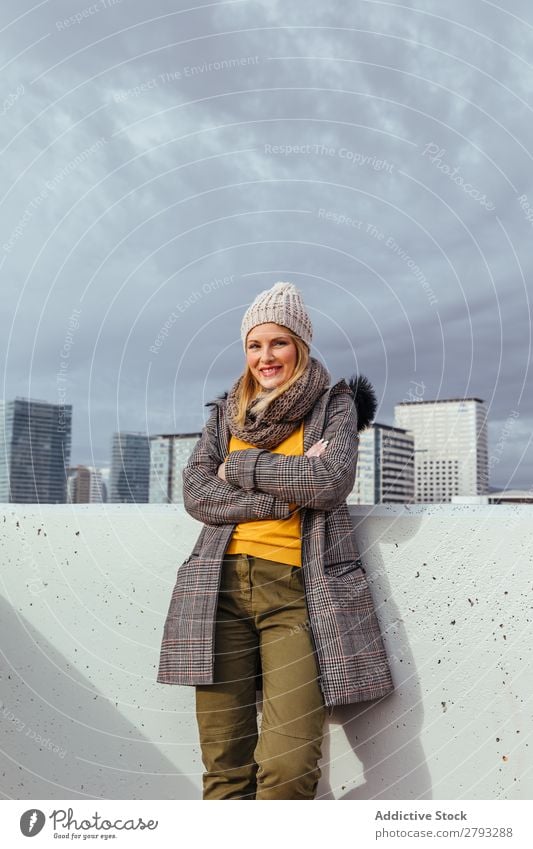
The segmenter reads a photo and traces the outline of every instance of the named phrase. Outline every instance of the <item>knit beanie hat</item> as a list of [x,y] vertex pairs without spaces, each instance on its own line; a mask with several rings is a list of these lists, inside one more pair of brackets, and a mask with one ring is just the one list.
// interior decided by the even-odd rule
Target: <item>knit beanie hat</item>
[[246,351],[246,337],[251,329],[260,324],[272,322],[284,326],[291,330],[310,346],[313,332],[310,318],[305,309],[301,293],[291,282],[277,282],[271,289],[265,290],[259,294],[244,315],[241,326],[241,335],[244,347]]

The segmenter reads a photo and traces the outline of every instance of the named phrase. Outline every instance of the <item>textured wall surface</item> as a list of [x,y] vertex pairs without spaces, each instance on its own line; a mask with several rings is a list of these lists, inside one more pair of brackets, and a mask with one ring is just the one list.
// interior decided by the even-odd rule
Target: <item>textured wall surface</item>
[[[66,799],[101,798],[200,798],[201,768],[194,712],[194,689],[156,684],[155,679],[162,628],[177,568],[188,555],[201,526],[176,505],[2,505],[0,723],[2,791],[4,798]],[[532,611],[533,553],[531,506],[411,505],[351,508],[357,544],[367,572],[391,662],[396,691],[381,701],[337,708],[327,724],[319,798],[446,799],[532,798],[533,703],[531,691],[533,643]]]

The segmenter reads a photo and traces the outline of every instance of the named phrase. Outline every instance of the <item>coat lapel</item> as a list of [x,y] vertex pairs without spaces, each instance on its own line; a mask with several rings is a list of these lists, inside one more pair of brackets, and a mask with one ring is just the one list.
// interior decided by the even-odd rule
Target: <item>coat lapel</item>
[[325,411],[327,408],[327,404],[332,388],[332,387],[325,391],[308,415],[304,420],[304,454],[320,437],[324,428]]

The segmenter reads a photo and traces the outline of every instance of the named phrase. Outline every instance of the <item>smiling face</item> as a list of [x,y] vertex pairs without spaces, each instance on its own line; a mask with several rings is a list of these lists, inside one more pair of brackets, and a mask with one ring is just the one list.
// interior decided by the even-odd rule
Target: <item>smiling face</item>
[[273,389],[285,383],[293,374],[296,366],[298,352],[294,342],[286,327],[273,323],[265,323],[256,326],[249,331],[246,342],[246,353],[247,363],[255,379],[265,389]]

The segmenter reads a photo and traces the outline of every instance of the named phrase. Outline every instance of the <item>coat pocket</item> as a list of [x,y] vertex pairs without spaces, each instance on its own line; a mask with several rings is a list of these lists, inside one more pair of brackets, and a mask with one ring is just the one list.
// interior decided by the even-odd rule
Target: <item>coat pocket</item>
[[372,683],[382,675],[387,663],[383,645],[379,622],[367,578],[357,560],[350,563],[337,564],[335,568],[336,574],[331,576],[326,569],[326,580],[337,637],[337,652],[343,657],[350,676],[361,686],[364,681]]
[[366,574],[366,571],[363,566],[361,558],[357,557],[357,558],[341,562],[325,562],[324,569],[326,576],[334,578],[337,577],[345,577],[357,571],[361,574]]
[[326,567],[325,572],[326,581],[332,605],[335,610],[348,616],[366,619],[369,615],[374,614],[374,606],[365,571],[360,558],[336,564]]

